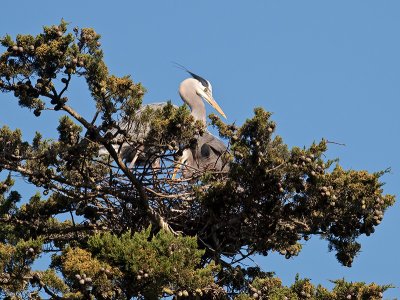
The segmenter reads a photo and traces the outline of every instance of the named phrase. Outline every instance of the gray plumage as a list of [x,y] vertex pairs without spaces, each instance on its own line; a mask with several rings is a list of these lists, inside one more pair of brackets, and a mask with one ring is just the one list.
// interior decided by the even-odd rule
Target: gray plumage
[[[152,150],[150,146],[144,146],[142,142],[145,140],[150,130],[150,126],[149,122],[137,122],[141,119],[141,115],[149,108],[156,109],[160,109],[168,103],[157,103],[144,106],[136,112],[136,116],[133,121],[126,120],[119,123],[119,127],[127,132],[130,140],[117,142],[124,137],[120,134],[117,134],[117,129],[108,131],[115,135],[116,142],[113,146],[119,155],[125,162],[129,163],[129,167],[142,164],[149,161],[152,156]],[[186,177],[192,176],[193,172],[188,170],[198,170],[202,171],[210,169],[219,171],[226,170],[227,166],[222,163],[221,155],[227,151],[227,149],[223,142],[207,131],[203,135],[198,137],[196,146],[189,149],[185,149],[181,158],[176,163],[173,178],[174,178],[179,167],[184,165],[185,169],[181,176]],[[186,71],[194,78],[188,78],[181,82],[179,89],[179,93],[182,99],[191,108],[191,114],[195,120],[200,120],[206,126],[206,111],[203,99],[216,109],[222,116],[226,117],[224,113],[212,96],[212,87],[210,82],[199,76],[187,70]],[[108,151],[102,146],[98,155],[107,155]],[[154,168],[158,165],[158,160],[154,159],[152,162]]]
[[229,169],[229,165],[224,155],[228,152],[227,146],[220,140],[208,131],[207,131],[203,133],[203,135],[198,137],[196,143],[189,148],[184,150],[179,161],[182,165],[182,178],[187,178],[194,177],[206,171],[227,172]]
[[[144,105],[136,111],[135,117],[129,120],[123,120],[118,123],[118,127],[122,130],[128,133],[129,141],[120,134],[117,134],[117,129],[110,129],[108,132],[115,136],[113,147],[118,154],[128,165],[128,167],[132,168],[136,165],[141,165],[149,162],[149,159],[153,159],[152,164],[153,168],[158,167],[158,160],[153,154],[157,151],[151,147],[146,147],[143,143],[147,136],[150,130],[150,123],[147,121],[141,121],[141,115],[151,110],[153,111],[161,109],[168,104],[164,102],[159,103],[155,103]],[[104,156],[109,154],[106,148],[103,145],[99,150],[99,156]]]

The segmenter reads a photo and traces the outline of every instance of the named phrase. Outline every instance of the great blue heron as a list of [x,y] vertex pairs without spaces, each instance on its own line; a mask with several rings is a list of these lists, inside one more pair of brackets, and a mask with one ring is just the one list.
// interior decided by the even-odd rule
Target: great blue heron
[[[224,143],[207,131],[201,136],[197,137],[197,141],[196,146],[184,150],[180,159],[176,162],[173,177],[174,179],[180,166],[184,166],[185,170],[182,175],[186,178],[196,170],[203,170],[207,169],[222,170],[226,166],[221,164],[222,160],[221,156],[227,149]],[[183,101],[190,107],[193,118],[202,122],[206,126],[206,111],[203,99],[218,111],[222,116],[226,118],[226,116],[218,104],[214,99],[212,93],[212,86],[210,82],[186,69],[185,69],[192,77],[182,81],[179,88],[179,93]],[[150,129],[149,123],[141,124],[134,122],[120,122],[118,127],[127,132],[133,142],[124,141],[122,144],[114,144],[113,147],[124,161],[130,162],[129,167],[133,167],[134,165],[149,161],[149,150],[143,145],[137,146],[137,142],[145,139]],[[136,114],[138,116],[144,112],[147,108],[156,109],[160,109],[168,103],[156,103],[143,106]],[[105,155],[109,153],[104,147],[100,147],[99,155]],[[116,134],[117,130],[111,131],[117,140],[123,136]]]
[[[229,169],[223,156],[227,151],[226,145],[220,140],[206,130],[203,134],[197,137],[196,143],[189,148],[184,150],[180,158],[175,162],[175,166],[172,178],[175,179],[177,172],[181,167],[183,168],[182,177],[186,178],[190,177],[195,173],[200,171],[211,170],[221,171]],[[185,69],[194,78],[188,78],[182,82],[179,89],[179,93],[183,101],[188,104],[191,109],[191,114],[195,120],[200,120],[206,126],[206,112],[204,103],[202,98],[212,105],[220,114],[226,118],[225,114],[213,98],[212,93],[212,87],[209,81]]]

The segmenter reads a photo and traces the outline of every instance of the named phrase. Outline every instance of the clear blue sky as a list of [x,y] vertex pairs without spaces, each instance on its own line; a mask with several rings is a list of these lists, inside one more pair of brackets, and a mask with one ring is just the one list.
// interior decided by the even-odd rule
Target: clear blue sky
[[[179,1],[21,1],[17,3],[8,0],[1,4],[0,34],[39,33],[41,26],[58,23],[61,18],[71,22],[71,26],[92,27],[102,35],[102,43],[111,72],[117,75],[132,74],[134,80],[142,82],[148,90],[144,101],[148,103],[170,100],[177,104],[181,104],[177,91],[180,82],[186,75],[172,65],[171,61],[179,62],[212,82],[215,98],[228,116],[228,121],[240,124],[251,115],[254,107],[261,106],[274,113],[273,118],[278,124],[277,131],[291,147],[307,145],[322,138],[346,144],[345,146],[330,145],[329,158],[339,157],[344,168],[365,169],[371,172],[392,167],[392,173],[384,176],[385,192],[399,195],[400,169],[399,149],[400,109],[400,1],[353,1],[229,1],[225,0]],[[326,243],[314,237],[305,246],[299,257],[288,260],[276,255],[256,259],[265,270],[275,271],[287,284],[291,284],[297,271],[303,277],[311,278],[314,283],[328,284],[328,280],[344,277],[348,280],[400,284],[398,251],[400,244],[398,216],[400,205],[396,205],[386,213],[382,223],[371,237],[361,239],[363,247],[352,268],[341,267],[336,261],[333,253],[328,253]],[[38,119],[28,112],[20,110],[10,96],[0,95],[0,126],[7,124],[24,129],[26,138],[31,138],[35,130],[43,130],[46,137],[55,137],[55,125],[58,115],[45,113]],[[84,85],[78,82],[72,85],[71,104],[88,115],[93,111],[93,102],[89,101]],[[400,291],[397,287],[384,294],[388,298],[399,296]]]

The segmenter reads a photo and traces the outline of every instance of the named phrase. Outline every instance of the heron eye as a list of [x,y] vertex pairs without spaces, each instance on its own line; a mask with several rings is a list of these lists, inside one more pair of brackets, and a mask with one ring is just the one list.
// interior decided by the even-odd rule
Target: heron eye
[[209,90],[206,86],[204,89],[204,93],[205,91],[207,93]]

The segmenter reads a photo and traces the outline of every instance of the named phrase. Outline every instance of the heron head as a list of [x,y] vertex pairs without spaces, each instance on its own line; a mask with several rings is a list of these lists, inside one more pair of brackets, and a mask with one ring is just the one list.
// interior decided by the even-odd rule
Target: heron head
[[186,70],[193,78],[186,79],[183,83],[188,83],[195,91],[195,93],[207,102],[215,109],[226,119],[226,115],[218,104],[214,99],[212,93],[212,86],[210,82],[202,77],[191,72],[187,70]]
[[191,74],[195,80],[196,79],[198,83],[196,89],[196,93],[212,106],[215,109],[225,118],[227,117],[218,104],[214,99],[212,93],[212,86],[210,82],[197,75],[191,73]]

